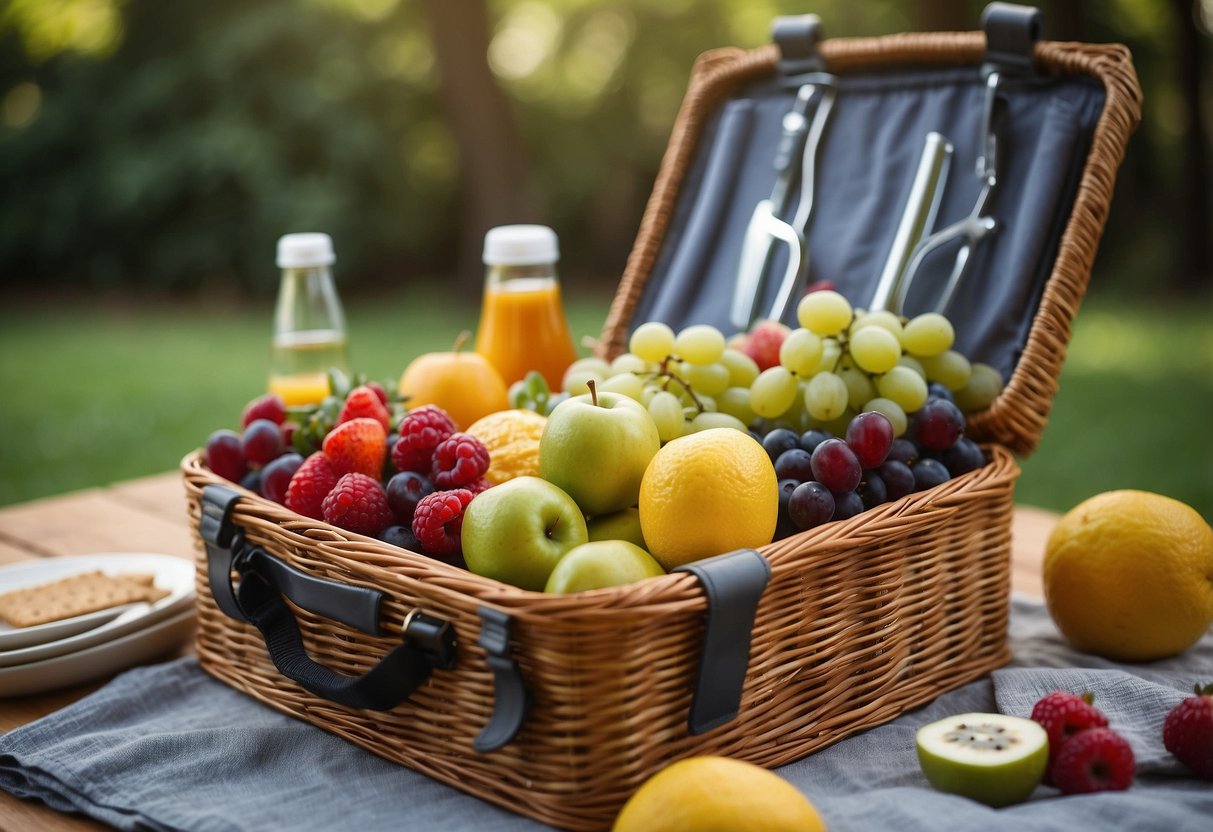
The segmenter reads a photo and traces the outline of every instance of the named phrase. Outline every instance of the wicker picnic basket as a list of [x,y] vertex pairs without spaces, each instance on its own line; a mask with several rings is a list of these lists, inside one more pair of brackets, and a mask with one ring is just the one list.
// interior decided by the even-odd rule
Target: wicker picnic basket
[[[623,587],[559,596],[523,591],[294,513],[212,475],[196,451],[182,461],[189,513],[198,537],[198,656],[207,672],[271,706],[488,801],[565,829],[603,829],[643,780],[673,760],[697,754],[722,754],[773,767],[805,756],[978,678],[1008,661],[1010,530],[1017,465],[1012,454],[1033,448],[1047,417],[1074,315],[1086,285],[1125,144],[1138,119],[1139,94],[1127,51],[1120,46],[1037,43],[1033,59],[1046,73],[1087,75],[1102,85],[1106,95],[1067,225],[1021,360],[995,405],[970,423],[991,459],[985,466],[931,489],[761,548],[770,575],[756,602],[733,707],[696,723],[687,714],[729,686],[728,668],[711,675],[707,630],[718,607],[701,575],[681,572]],[[602,350],[618,353],[660,244],[702,123],[731,89],[774,70],[777,49],[711,51],[698,62],[631,259],[603,333]],[[832,72],[842,74],[889,66],[979,63],[986,43],[981,32],[823,41],[820,50]],[[416,633],[427,643],[425,673],[404,701],[341,703],[315,692],[366,674],[386,676],[379,663]],[[240,572],[240,601],[250,578],[243,568],[256,559],[277,564],[288,624],[271,642],[297,640],[290,661],[267,655],[267,638],[232,606],[232,568]],[[365,609],[360,593],[373,598],[371,622],[349,611]],[[275,664],[293,667],[294,681]]]

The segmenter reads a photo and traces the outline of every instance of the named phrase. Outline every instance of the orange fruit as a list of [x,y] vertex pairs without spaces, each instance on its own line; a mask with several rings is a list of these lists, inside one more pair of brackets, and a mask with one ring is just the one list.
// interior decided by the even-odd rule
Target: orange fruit
[[546,421],[546,417],[528,409],[514,409],[495,412],[481,418],[464,430],[480,440],[489,451],[490,465],[484,476],[493,486],[520,476],[539,476],[539,443]]
[[750,763],[719,756],[698,756],[675,762],[649,778],[627,802],[615,820],[612,832],[733,832],[738,829],[753,832],[823,832],[825,825],[813,804],[796,788],[777,774]]
[[446,411],[459,429],[463,429],[489,413],[507,409],[509,405],[506,386],[497,370],[482,356],[474,352],[463,352],[462,348],[469,334],[463,332],[451,352],[433,352],[420,355],[407,366],[400,379],[399,393],[407,398],[406,403],[410,409],[428,404],[436,405]]
[[1075,648],[1118,661],[1148,661],[1180,653],[1196,642],[1213,623],[1213,530],[1198,512],[1178,500],[1145,491],[1121,490],[1102,493],[1083,502],[1064,515],[1047,540],[1043,565],[1043,583],[1047,607],[1057,627]]
[[667,571],[685,563],[742,548],[760,547],[770,542],[776,529],[778,506],[778,482],[771,460],[760,444],[747,433],[731,428],[715,428],[684,435],[665,444],[649,463],[641,482],[639,505],[642,534],[650,552]]

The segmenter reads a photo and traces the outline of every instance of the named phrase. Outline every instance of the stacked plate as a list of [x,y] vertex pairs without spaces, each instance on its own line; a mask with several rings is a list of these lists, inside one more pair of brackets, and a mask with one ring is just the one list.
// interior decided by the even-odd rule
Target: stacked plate
[[98,571],[116,576],[126,573],[153,574],[155,585],[169,593],[155,602],[125,605],[34,626],[15,628],[0,622],[0,697],[22,696],[83,683],[165,655],[191,634],[194,623],[194,563],[181,558],[155,554],[108,553],[84,556],[40,559],[0,567],[0,594],[49,583],[81,573]]

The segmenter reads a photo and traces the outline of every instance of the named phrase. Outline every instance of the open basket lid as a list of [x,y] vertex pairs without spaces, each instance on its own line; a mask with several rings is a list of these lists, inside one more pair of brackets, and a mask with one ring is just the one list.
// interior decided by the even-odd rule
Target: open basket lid
[[[599,351],[609,357],[625,351],[630,329],[647,320],[661,320],[675,327],[708,322],[728,334],[739,331],[733,303],[746,231],[756,206],[772,193],[785,117],[809,83],[830,91],[832,108],[815,150],[812,210],[803,232],[808,254],[807,282],[826,280],[860,309],[877,295],[928,132],[943,134],[953,146],[950,172],[941,191],[933,229],[940,230],[984,209],[994,230],[970,247],[968,266],[945,311],[957,330],[956,350],[1001,371],[1007,385],[987,410],[970,416],[967,432],[977,440],[997,442],[1022,455],[1034,450],[1047,421],[1075,315],[1085,291],[1127,141],[1140,119],[1140,90],[1128,50],[1124,46],[1036,41],[1036,10],[995,3],[984,17],[986,32],[902,34],[875,38],[821,40],[811,18],[780,19],[775,43],[752,50],[720,49],[703,54],[696,63],[630,257],[603,330]],[[942,247],[919,263],[902,311],[909,316],[933,307],[953,270],[963,239]],[[775,250],[767,266],[773,276],[758,291],[754,308],[795,326],[796,294],[790,304],[779,290],[788,256]],[[985,200],[981,165],[989,163],[990,102],[997,97],[997,190]]]

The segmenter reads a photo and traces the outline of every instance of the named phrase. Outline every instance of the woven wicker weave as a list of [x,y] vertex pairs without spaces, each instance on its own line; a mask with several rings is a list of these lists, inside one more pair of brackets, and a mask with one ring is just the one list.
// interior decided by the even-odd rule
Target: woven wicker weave
[[[1074,313],[1083,294],[1124,141],[1137,120],[1137,88],[1123,48],[1042,43],[1036,57],[1050,71],[1090,74],[1103,80],[1109,92],[1071,220],[1023,359],[1006,390],[974,426],[996,442],[985,446],[990,464],[930,490],[765,546],[772,575],[757,612],[739,718],[708,733],[691,736],[687,722],[703,632],[706,599],[693,575],[673,574],[631,585],[565,596],[526,592],[296,514],[250,493],[237,503],[232,517],[249,542],[310,575],[385,592],[382,626],[394,637],[372,637],[296,607],[305,646],[316,660],[341,673],[362,674],[397,643],[407,611],[417,607],[454,624],[459,645],[459,660],[450,671],[438,671],[403,704],[385,713],[351,709],[317,698],[275,671],[258,631],[223,615],[210,591],[202,539],[198,545],[198,654],[204,669],[248,694],[383,756],[519,813],[571,830],[605,829],[636,786],[668,762],[695,754],[724,754],[768,766],[783,764],[894,717],[1005,663],[1009,608],[1010,530],[1017,465],[1009,449],[1030,449],[1044,425]],[[702,122],[735,84],[773,71],[776,53],[770,48],[710,52],[699,61],[638,239],[604,332],[603,351],[619,352]],[[528,717],[517,737],[498,752],[477,753],[471,744],[494,710],[494,682],[477,639],[482,605],[513,617],[511,649],[532,699]],[[978,34],[904,36],[823,43],[822,51],[833,73],[888,64],[980,62],[984,40]],[[192,526],[198,531],[202,488],[221,481],[194,452],[181,462]]]

